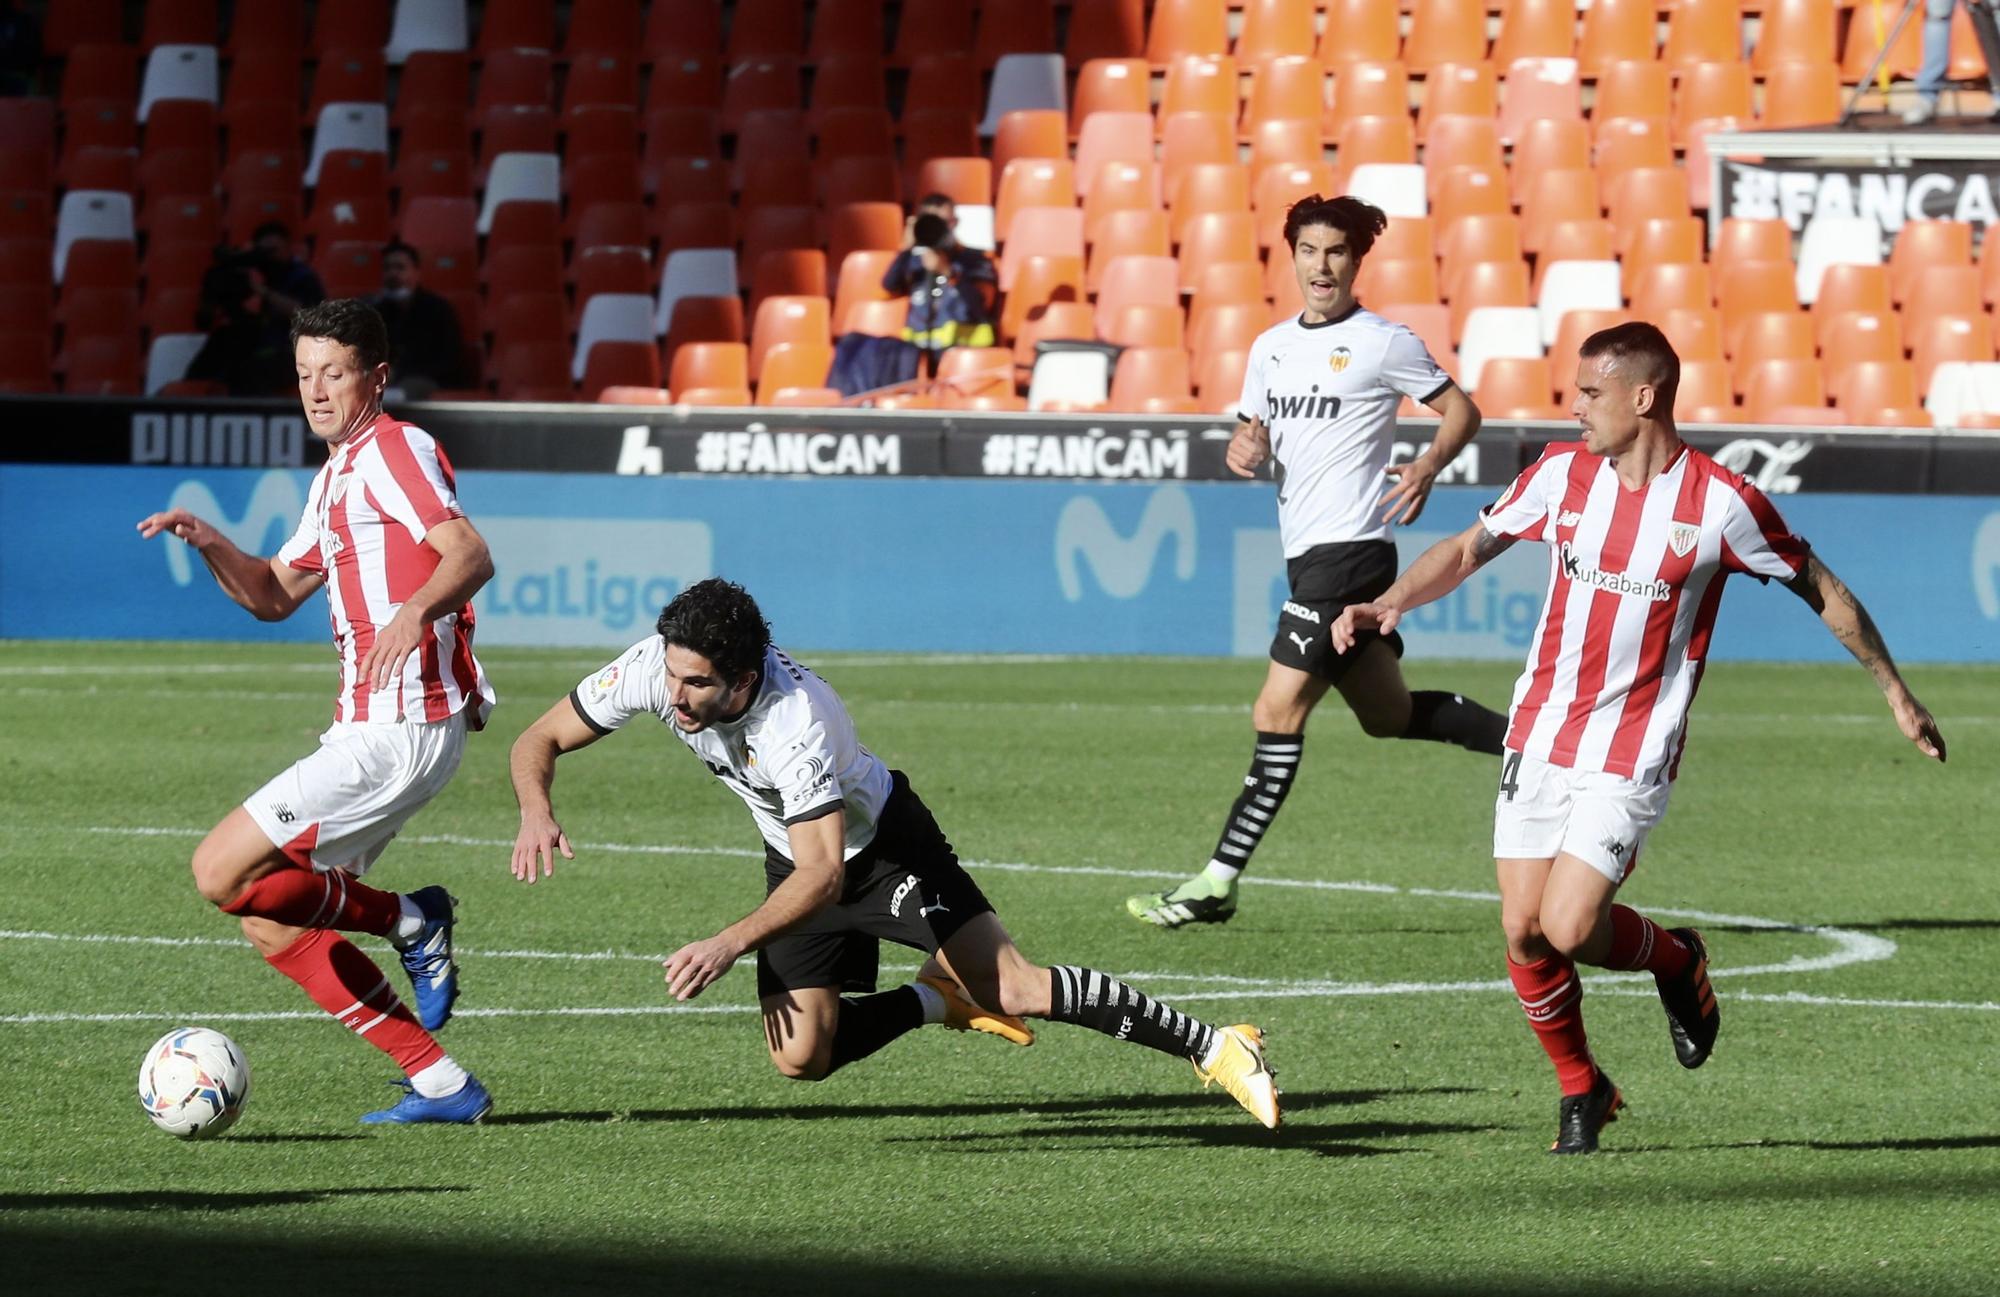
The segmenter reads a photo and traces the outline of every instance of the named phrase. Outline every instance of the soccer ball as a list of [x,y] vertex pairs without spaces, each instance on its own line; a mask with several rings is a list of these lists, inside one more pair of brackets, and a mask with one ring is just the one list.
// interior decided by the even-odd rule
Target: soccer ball
[[151,1046],[141,1064],[137,1090],[142,1109],[159,1129],[182,1139],[202,1139],[222,1134],[238,1120],[248,1097],[251,1079],[248,1064],[239,1046],[222,1033],[203,1027],[181,1027],[167,1033]]

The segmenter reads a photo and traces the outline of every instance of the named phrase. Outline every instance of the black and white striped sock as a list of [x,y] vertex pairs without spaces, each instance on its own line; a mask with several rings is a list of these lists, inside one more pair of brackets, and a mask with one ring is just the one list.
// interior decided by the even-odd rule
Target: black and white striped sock
[[1261,732],[1257,733],[1253,760],[1212,857],[1214,863],[1239,872],[1247,867],[1250,858],[1287,795],[1299,767],[1304,735]]
[[1153,999],[1116,978],[1089,968],[1059,965],[1050,967],[1051,989],[1050,1019],[1089,1027],[1119,1040],[1129,1040],[1156,1050],[1199,1062],[1207,1056],[1216,1034],[1209,1025]]

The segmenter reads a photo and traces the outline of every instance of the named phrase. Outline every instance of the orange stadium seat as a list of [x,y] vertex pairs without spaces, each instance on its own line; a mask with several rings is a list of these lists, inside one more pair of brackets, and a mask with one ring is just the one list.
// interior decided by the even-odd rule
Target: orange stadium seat
[[[1739,61],[1690,64],[1679,69],[1679,86],[1674,115],[1676,138],[1685,139],[1693,122],[1707,118],[1730,117],[1749,119],[1753,114],[1753,90],[1749,66]],[[1824,64],[1824,68],[1831,72],[1832,64]]]
[[1842,90],[1837,67],[1829,62],[1814,63],[1790,62],[1772,68],[1764,84],[1764,110],[1757,123],[1761,129],[1776,129],[1836,122],[1841,115]]
[[1629,305],[1634,315],[1643,319],[1657,319],[1674,308],[1713,309],[1714,293],[1709,265],[1686,265],[1669,263],[1649,267],[1640,273],[1631,290]]
[[1554,385],[1551,362],[1547,357],[1493,357],[1484,362],[1476,395],[1482,413],[1488,418],[1557,420],[1563,417],[1563,412],[1553,400]]
[[[1607,220],[1576,219],[1555,222],[1549,229],[1548,252],[1536,260],[1531,288],[1539,300],[1546,269],[1560,261],[1618,261],[1613,228]],[[1560,250],[1560,258],[1553,250]]]
[[1172,193],[1183,171],[1196,164],[1231,162],[1239,158],[1233,122],[1208,114],[1180,113],[1168,117],[1165,122],[1160,159],[1160,170],[1163,193]]
[[[1253,187],[1257,176],[1274,167],[1286,167],[1323,161],[1324,143],[1319,123],[1305,120],[1273,120],[1258,123],[1251,136],[1250,163]],[[1395,139],[1406,140],[1407,136],[1399,133]],[[1361,122],[1374,119],[1355,119]]]
[[[464,51],[415,51],[408,56],[399,75],[398,92],[392,112],[392,124],[406,129],[414,116],[425,111],[452,113],[463,118],[471,101],[471,67],[469,57]],[[342,57],[337,53],[327,57]]]
[[659,252],[662,257],[682,248],[713,248],[734,247],[739,241],[736,209],[730,204],[719,202],[670,203],[654,210],[652,233],[659,244]]
[[1994,337],[1990,316],[1982,313],[1972,316],[1954,316],[1931,314],[1906,320],[1906,331],[1911,347],[1911,359],[1916,371],[1917,386],[1920,391],[1928,390],[1931,375],[1937,364],[1947,361],[1983,363],[1995,360]]
[[1210,263],[1196,279],[1190,310],[1189,329],[1191,338],[1198,336],[1202,318],[1210,309],[1224,305],[1263,305],[1266,296],[1264,288],[1265,269],[1260,263],[1252,261]]
[[639,104],[639,65],[633,56],[616,52],[599,52],[572,61],[566,80],[559,109],[566,121],[571,120],[586,109],[612,107],[631,110],[635,117]]
[[841,332],[851,332],[870,336],[901,337],[907,320],[909,305],[906,297],[853,302],[845,319],[844,327],[836,330],[836,335]]
[[1519,58],[1569,58],[1575,54],[1578,21],[1574,0],[1507,0],[1501,6],[1500,27],[1491,52],[1491,60],[1504,68]]
[[1058,49],[1054,31],[1054,8],[1051,0],[982,0],[977,16],[972,53],[982,69],[990,70],[1006,55],[1047,53]]
[[1442,301],[1437,263],[1425,258],[1402,259],[1386,258],[1372,252],[1363,262],[1355,283],[1355,293],[1359,299],[1372,305],[1413,303],[1422,304]]
[[648,82],[644,107],[647,112],[666,107],[702,108],[718,112],[725,85],[724,67],[716,55],[676,57],[655,62]]
[[1191,316],[1188,327],[1190,349],[1196,358],[1198,370],[1202,360],[1216,351],[1247,350],[1258,336],[1268,327],[1268,312],[1261,296],[1254,300],[1222,303],[1207,307],[1196,317]]
[[1196,390],[1204,407],[1210,410],[1223,411],[1231,408],[1240,397],[1247,368],[1249,348],[1221,349],[1209,352],[1197,358],[1194,373]]
[[651,294],[659,274],[652,266],[648,250],[634,246],[597,246],[578,249],[569,264],[568,275],[574,286],[576,304],[579,309],[592,297],[605,293],[634,294]]
[[803,105],[798,64],[795,58],[768,57],[732,65],[725,81],[718,121],[725,134],[733,133],[750,113],[762,110],[800,110]]
[[1752,423],[1787,423],[1808,421],[1801,412],[1814,409],[1821,410],[1821,418],[1831,421],[1825,409],[1827,398],[1824,376],[1816,359],[1772,359],[1759,363],[1749,376],[1743,404],[1743,419]]
[[1676,70],[1696,63],[1732,61],[1742,58],[1742,0],[1679,0],[1668,12],[1667,36],[1660,52],[1661,61]]
[[1733,356],[1737,352],[1740,329],[1745,319],[1754,312],[1778,310],[1795,310],[1797,306],[1794,265],[1788,262],[1748,262],[1737,264],[1718,277],[1716,302],[1722,317],[1725,350]]
[[1606,190],[1608,214],[1617,232],[1621,250],[1628,245],[1641,223],[1654,219],[1688,217],[1692,209],[1685,170],[1674,167],[1637,167],[1624,172]]
[[836,337],[850,328],[850,312],[863,303],[894,300],[901,306],[901,299],[892,299],[882,285],[883,276],[899,254],[893,249],[860,249],[848,253],[839,261],[830,322],[831,331]]
[[865,109],[885,111],[887,107],[886,80],[880,53],[860,54],[854,53],[833,56],[816,65],[812,79],[811,116],[816,119],[830,111],[841,109]]
[[973,0],[927,0],[927,3],[905,6],[899,22],[893,59],[899,65],[908,66],[921,56],[929,54],[968,54],[972,48],[974,31]]
[[1614,80],[1627,71],[1613,66],[1630,60],[1651,61],[1657,59],[1654,0],[1593,0],[1582,19],[1576,55],[1582,77]]
[[1074,174],[1078,193],[1087,198],[1099,168],[1107,161],[1121,161],[1151,163],[1155,154],[1151,114],[1144,112],[1097,112],[1086,120],[1076,145]]
[[920,168],[911,195],[915,199],[931,193],[943,193],[959,205],[987,206],[992,204],[993,194],[991,163],[983,157],[942,157],[927,159]]
[[1472,310],[1486,306],[1532,306],[1528,272],[1525,263],[1517,259],[1510,261],[1471,263],[1457,274],[1451,303],[1452,335],[1455,341],[1462,339],[1466,318]]
[[827,253],[831,264],[839,267],[850,252],[895,250],[900,246],[904,225],[904,214],[899,204],[888,202],[862,202],[827,208],[826,214]]
[[990,155],[995,171],[1004,176],[1008,163],[1018,158],[1068,159],[1070,155],[1066,123],[1062,113],[1055,110],[1020,110],[1004,115],[995,134]]
[[1485,6],[1484,0],[1414,0],[1409,34],[1402,55],[1403,61],[1412,71],[1427,74],[1443,63],[1478,63],[1487,57]]
[[1333,176],[1330,164],[1323,162],[1274,165],[1266,168],[1253,179],[1252,208],[1257,215],[1260,243],[1267,247],[1281,244],[1283,225],[1289,208],[1299,200],[1314,193],[1327,194],[1332,192]]
[[1003,246],[1009,239],[1016,214],[1026,207],[1075,207],[1077,200],[1073,163],[1066,159],[1044,158],[1017,158],[1008,163],[1002,175],[995,211],[994,227],[996,237]]
[[147,0],[142,23],[141,48],[149,51],[157,46],[183,44],[218,45],[220,32],[216,0]]
[[1085,120],[1095,112],[1125,112],[1151,113],[1149,67],[1142,58],[1095,58],[1081,65],[1071,99],[1069,124],[1072,137],[1079,135]]
[[1298,3],[1294,0],[1243,0],[1241,24],[1232,53],[1245,69],[1271,59],[1313,56],[1315,43],[1314,19],[1316,6]]
[[722,52],[721,7],[710,0],[652,0],[639,49],[649,61],[668,62],[687,56],[715,58]]
[[848,203],[877,202],[901,205],[903,194],[900,171],[892,155],[839,157],[823,159],[814,164],[814,184],[820,203],[828,208]]
[[1196,217],[1184,228],[1178,256],[1180,271],[1178,283],[1182,291],[1191,291],[1207,265],[1221,262],[1254,261],[1258,254],[1255,219],[1248,211],[1233,212],[1207,212]]
[[115,334],[84,336],[65,343],[64,353],[56,365],[64,373],[63,390],[70,395],[137,395],[141,393],[143,360],[136,335],[129,327]]
[[1554,222],[1567,219],[1589,219],[1597,217],[1601,211],[1596,174],[1591,170],[1552,168],[1539,173],[1524,194],[1521,207],[1524,249],[1538,254],[1544,248],[1544,234]]
[[808,120],[819,157],[861,156],[894,157],[894,125],[886,110],[879,108],[832,108]]
[[824,386],[832,363],[833,349],[828,343],[786,342],[773,345],[764,353],[756,388],[758,404],[770,404],[782,390],[794,388],[818,388]]
[[1675,417],[1679,420],[1692,423],[1730,422],[1737,418],[1727,367],[1720,359],[1690,361],[1683,359],[1674,408]]
[[1096,59],[1143,59],[1146,39],[1144,0],[1074,0],[1071,6],[1064,48],[1065,60],[1069,67],[1081,67]]
[[1827,62],[1836,59],[1835,38],[1836,11],[1833,0],[1764,0],[1759,37],[1751,57],[1753,70],[1762,76],[1784,62]]
[[784,247],[765,251],[753,259],[745,258],[749,274],[748,304],[753,316],[762,301],[769,297],[814,296],[826,294],[830,283],[826,253],[818,248],[798,248]]
[[1268,120],[1291,119],[1324,122],[1329,111],[1325,69],[1317,60],[1308,56],[1287,55],[1272,58],[1253,68],[1250,91],[1243,105],[1241,128],[1246,136],[1257,123]]
[[1975,265],[1930,265],[1918,272],[1914,282],[1910,309],[1919,309],[1924,312],[1952,315],[1973,315],[1985,310],[1980,273]]
[[791,342],[830,346],[830,301],[825,297],[809,295],[768,296],[755,310],[751,331],[748,376],[753,383],[760,378],[765,355],[774,346]]
[[1184,238],[1187,225],[1196,217],[1209,212],[1248,212],[1250,208],[1250,185],[1248,169],[1241,163],[1225,162],[1198,164],[1187,168],[1179,174],[1175,187],[1169,196],[1170,228],[1174,241],[1179,242]]
[[811,39],[806,52],[807,61],[821,66],[832,60],[858,56],[879,63],[885,48],[884,6],[877,0],[819,0],[814,9]]
[[1326,126],[1335,132],[1346,120],[1363,116],[1387,116],[1408,113],[1410,96],[1408,75],[1401,63],[1348,62],[1336,70]]
[[1146,57],[1155,68],[1167,67],[1184,55],[1222,55],[1228,52],[1227,13],[1224,0],[1156,0],[1147,34]]
[[1757,365],[1767,360],[1786,359],[1812,359],[1817,355],[1816,342],[1810,316],[1798,309],[1748,312],[1737,324],[1735,352],[1731,358],[1736,392],[1747,391],[1749,377]]
[[1696,264],[1702,262],[1705,237],[1705,225],[1694,216],[1647,219],[1634,228],[1623,255],[1623,281],[1628,295],[1636,276],[1648,266],[1667,263]]
[[1165,408],[1177,409],[1192,400],[1191,377],[1187,352],[1181,347],[1139,347],[1129,348],[1119,356],[1111,384],[1108,406],[1112,410],[1145,411],[1156,408],[1154,402],[1172,403]]
[[1591,116],[1594,124],[1604,120],[1629,117],[1670,119],[1672,115],[1671,79],[1667,66],[1654,59],[1618,61],[1606,69],[1599,82]]
[[1425,82],[1417,126],[1418,139],[1427,141],[1432,123],[1440,117],[1454,114],[1494,120],[1497,134],[1498,90],[1491,62],[1472,64],[1445,64],[1433,69]]
[[1100,292],[1104,270],[1113,260],[1123,257],[1141,257],[1171,259],[1172,245],[1165,212],[1157,209],[1123,209],[1106,213],[1090,243],[1086,274],[1086,289],[1092,293]]
[[1437,260],[1437,245],[1434,221],[1429,217],[1399,217],[1390,217],[1382,234],[1375,240],[1368,255],[1399,259],[1422,258]]
[[977,119],[983,115],[985,104],[980,88],[980,75],[976,65],[967,53],[934,53],[921,56],[911,69],[904,99],[904,117],[921,110],[946,110],[965,113]]
[[1811,309],[1818,324],[1823,346],[1829,324],[1843,314],[1858,313],[1889,315],[1893,310],[1887,266],[1838,263],[1827,266]]
[[1179,113],[1205,113],[1234,121],[1239,113],[1238,68],[1233,57],[1226,55],[1199,56],[1189,55],[1176,59],[1167,69],[1156,114],[1163,130],[1165,120]]
[[1124,347],[1186,347],[1184,314],[1178,304],[1131,303],[1108,310],[1100,300],[1097,311],[1097,334],[1105,341]]
[[1666,117],[1617,117],[1595,121],[1594,151],[1601,190],[1607,199],[1612,198],[1619,182],[1626,173],[1639,168],[1671,168],[1676,164],[1671,125]]
[[559,295],[563,292],[564,265],[560,247],[552,244],[532,244],[489,249],[481,265],[481,275],[490,300],[531,295]]
[[1086,242],[1096,242],[1104,222],[1115,213],[1132,211],[1164,214],[1160,202],[1158,170],[1154,162],[1109,161],[1100,166],[1084,203]]
[[671,357],[681,345],[696,342],[743,342],[747,337],[742,299],[734,296],[682,298],[676,303],[671,323],[663,343],[664,353]]
[[1576,61],[1569,59],[1520,59],[1510,65],[1505,76],[1502,94],[1501,123],[1503,138],[1512,141],[1518,139],[1529,122],[1546,118],[1581,122],[1581,88]]
[[1453,168],[1470,167],[1505,176],[1505,157],[1499,135],[1497,119],[1491,115],[1473,116],[1452,114],[1433,118],[1424,146],[1423,161],[1426,171],[1427,194],[1434,201]]
[[1523,229],[1519,218],[1506,213],[1467,216],[1442,227],[1437,240],[1442,273],[1441,284],[1447,299],[1453,296],[1459,277],[1467,267],[1481,262],[1522,261],[1524,256]]
[[1910,301],[1922,272],[1932,266],[1972,264],[1972,228],[1969,223],[1956,221],[1919,220],[1905,222],[1896,235],[1888,262],[1892,298],[1899,308]]
[[1013,359],[1018,368],[1031,368],[1036,354],[1036,345],[1040,340],[1061,341],[1091,341],[1094,337],[1094,312],[1092,307],[1080,301],[1072,299],[1045,302],[1023,316],[1018,333],[1014,335]]
[[1915,368],[1900,358],[1857,361],[1844,371],[1827,368],[1828,387],[1844,422],[1866,426],[1930,426],[1931,420],[1922,407],[1915,381]]
[[906,191],[921,192],[916,182],[924,165],[932,159],[977,157],[981,152],[975,119],[970,113],[934,110],[905,114],[903,122]]
[[[1023,324],[1036,309],[1056,301],[1082,303],[1084,299],[1084,266],[1081,256],[1052,255],[1021,257],[1014,267],[1012,287],[1006,290],[1000,323],[1002,339],[1018,337]],[[1091,336],[1088,328],[1082,336]]]
[[1025,260],[1037,257],[1060,257],[1081,263],[1084,253],[1082,214],[1077,207],[1023,207],[1015,214],[1009,240],[1003,248],[999,266],[999,285],[1002,292],[1010,291],[1016,270]]
[[[1460,166],[1447,169],[1430,197],[1431,214],[1440,229],[1466,216],[1482,214],[1504,214],[1511,210],[1504,175],[1487,168]],[[1585,167],[1580,174],[1591,175]]]
[[1823,361],[1829,373],[1836,377],[1855,364],[1871,361],[1901,361],[1905,353],[1900,319],[1894,313],[1850,310],[1817,324]]
[[[307,120],[316,121],[322,108],[333,103],[388,103],[386,66],[380,48],[331,50],[321,61],[314,76],[306,114]],[[462,110],[463,100],[457,106]]]
[[1792,234],[1783,220],[1732,217],[1722,220],[1710,253],[1710,261],[1719,269],[1741,262],[1789,260],[1792,256]]
[[1096,291],[1099,318],[1104,319],[1130,305],[1162,305],[1178,307],[1180,296],[1171,259],[1155,255],[1131,254],[1110,259],[1102,272]]
[[1391,62],[1399,60],[1401,43],[1397,0],[1326,0],[1325,13],[1318,54],[1321,62],[1338,73],[1342,66],[1352,61]]
[[477,51],[483,55],[510,49],[530,49],[553,50],[556,46],[555,9],[554,0],[486,0],[476,44]]

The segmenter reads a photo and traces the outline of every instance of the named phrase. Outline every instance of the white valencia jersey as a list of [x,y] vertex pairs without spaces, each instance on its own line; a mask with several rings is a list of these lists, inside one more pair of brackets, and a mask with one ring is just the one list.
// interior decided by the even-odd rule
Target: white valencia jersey
[[359,665],[373,647],[377,632],[435,572],[441,556],[422,542],[429,529],[445,521],[462,518],[450,465],[430,434],[385,414],[330,449],[329,458],[312,483],[298,527],[276,556],[291,568],[320,576],[326,585],[330,622],[341,673],[335,721],[367,724],[441,720],[464,711],[470,728],[481,728],[496,696],[472,650],[474,614],[470,604],[438,617],[389,687],[378,690],[360,678]]
[[1404,396],[1428,403],[1453,383],[1411,330],[1357,306],[1345,315],[1319,324],[1305,324],[1298,316],[1265,330],[1252,344],[1237,412],[1241,419],[1262,419],[1269,433],[1277,466],[1280,529],[1284,555],[1291,559],[1320,544],[1390,538],[1391,528],[1379,515],[1394,441],[1395,416]]
[[1667,468],[1640,491],[1624,490],[1612,463],[1573,443],[1553,443],[1480,517],[1492,535],[1541,541],[1551,548],[1550,579],[1545,605],[1512,699],[1505,747],[1556,766],[1609,773],[1649,784],[1674,778],[1685,743],[1687,714],[1698,687],[1726,577],[1732,571],[1789,581],[1802,570],[1808,550],[1757,486],[1686,445]]
[[673,722],[667,687],[664,642],[657,633],[631,646],[623,655],[577,685],[570,698],[581,719],[602,735],[645,713],[655,716],[746,803],[768,847],[790,860],[788,826],[840,809],[845,817],[845,859],[851,859],[870,844],[892,785],[885,763],[859,743],[846,708],[832,687],[772,645],[766,651],[756,695],[747,710],[733,721],[713,723],[698,733],[686,734]]

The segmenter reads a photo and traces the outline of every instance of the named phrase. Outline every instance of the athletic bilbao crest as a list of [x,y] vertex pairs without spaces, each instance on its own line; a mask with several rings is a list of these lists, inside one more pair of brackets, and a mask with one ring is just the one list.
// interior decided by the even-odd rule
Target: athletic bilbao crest
[[1673,553],[1678,557],[1685,557],[1696,547],[1699,537],[1699,526],[1694,524],[1676,523],[1670,529],[1669,542]]

